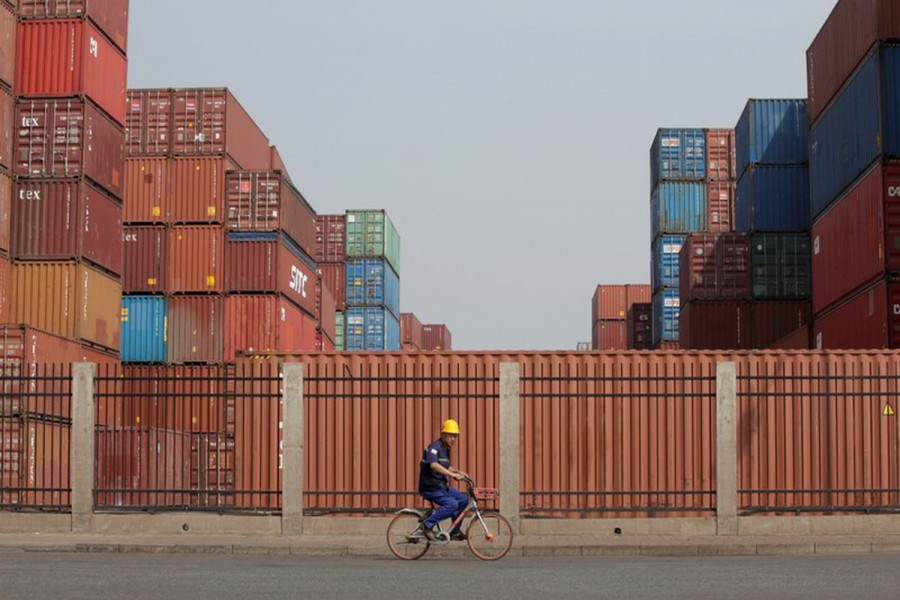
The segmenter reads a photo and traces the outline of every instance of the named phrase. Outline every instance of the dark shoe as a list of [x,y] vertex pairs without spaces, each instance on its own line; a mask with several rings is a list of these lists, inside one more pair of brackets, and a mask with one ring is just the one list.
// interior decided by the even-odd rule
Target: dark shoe
[[428,541],[433,542],[437,541],[437,538],[432,529],[424,524],[424,522],[419,525],[419,530],[422,534]]
[[457,530],[450,533],[450,539],[454,541],[463,541],[467,539],[467,535],[461,531]]

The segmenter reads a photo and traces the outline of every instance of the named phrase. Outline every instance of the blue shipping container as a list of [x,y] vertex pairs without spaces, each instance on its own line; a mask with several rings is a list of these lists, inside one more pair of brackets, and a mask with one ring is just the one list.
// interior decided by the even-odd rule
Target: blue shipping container
[[660,233],[686,233],[706,231],[708,227],[708,212],[707,185],[703,183],[663,182],[653,190],[651,197],[651,225],[652,239],[656,238]]
[[702,180],[706,178],[706,130],[698,128],[679,129],[675,128],[660,128],[657,133],[650,150],[651,174],[651,191],[662,181],[667,180],[690,181]]
[[653,342],[656,346],[662,341],[679,341],[679,325],[680,303],[679,289],[666,287],[656,292],[653,296],[652,302],[653,322]]
[[738,180],[750,164],[800,164],[808,162],[808,135],[809,127],[806,99],[749,99],[735,128],[736,176]]
[[166,361],[166,298],[157,296],[122,296],[121,335],[121,362],[152,363],[161,363]]
[[687,234],[673,234],[671,235],[663,235],[655,239],[652,245],[652,260],[651,278],[652,290],[657,290],[662,287],[678,287],[680,283],[679,276],[679,253],[686,239]]
[[811,207],[813,220],[821,214],[852,185],[882,154],[887,157],[900,157],[900,46],[883,46],[874,51],[828,108],[817,121],[810,134],[810,165]]
[[789,232],[808,231],[810,227],[810,206],[808,165],[755,165],[748,168],[737,184],[735,204],[735,230],[739,232]]
[[385,307],[397,318],[400,314],[400,285],[399,278],[384,258],[367,258],[365,259],[348,259],[345,264],[346,268],[345,285],[346,305],[357,307]]
[[401,349],[400,340],[400,324],[398,319],[384,308],[365,308],[347,307],[345,314],[344,346],[346,351],[396,351]]

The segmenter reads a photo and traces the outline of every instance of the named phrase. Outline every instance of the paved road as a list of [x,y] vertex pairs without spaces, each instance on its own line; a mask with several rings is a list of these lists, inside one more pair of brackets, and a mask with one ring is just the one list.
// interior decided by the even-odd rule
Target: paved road
[[550,559],[508,558],[496,563],[484,563],[471,558],[427,558],[411,564],[392,559],[310,558],[283,556],[241,556],[42,553],[0,553],[0,598],[84,598],[175,599],[343,598],[423,598],[441,586],[440,597],[527,598],[655,598],[678,599],[730,598],[737,599],[783,598],[819,600],[852,598],[893,599],[900,597],[900,555],[739,557]]

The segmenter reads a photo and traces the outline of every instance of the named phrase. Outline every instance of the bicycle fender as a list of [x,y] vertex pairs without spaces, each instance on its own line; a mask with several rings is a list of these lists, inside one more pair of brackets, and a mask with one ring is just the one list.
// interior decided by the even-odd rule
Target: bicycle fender
[[395,514],[412,514],[417,516],[420,520],[425,518],[424,511],[417,509],[409,508],[405,508],[397,511]]

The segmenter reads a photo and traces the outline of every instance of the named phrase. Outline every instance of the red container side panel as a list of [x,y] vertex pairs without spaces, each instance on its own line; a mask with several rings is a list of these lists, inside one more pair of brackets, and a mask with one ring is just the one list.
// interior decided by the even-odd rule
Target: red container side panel
[[627,347],[627,321],[616,319],[614,320],[602,320],[595,322],[593,328],[592,349],[597,350],[625,350]]
[[734,181],[709,181],[707,185],[707,208],[708,212],[707,219],[709,231],[714,232],[732,232],[734,228],[734,205],[736,188]]
[[4,255],[0,255],[0,323],[9,323],[8,300],[10,285],[10,262],[8,257]]
[[144,225],[125,225],[123,235],[124,257],[123,280],[123,292],[132,294],[163,293],[167,288],[168,254],[168,232],[164,226]]
[[346,224],[345,215],[317,215],[316,220],[316,244],[314,257],[317,262],[330,262],[341,263],[346,260]]
[[452,334],[445,324],[423,324],[423,345],[422,350],[430,351],[439,350],[447,351],[453,349],[452,344]]
[[59,19],[88,18],[124,53],[127,49],[128,14],[129,0],[18,0],[18,9],[20,17],[27,19]]
[[127,91],[125,122],[126,137],[125,150],[127,156],[167,156],[171,151],[172,109],[172,91],[168,89],[135,89]]
[[268,167],[268,170],[279,171],[290,181],[291,179],[289,171],[276,146],[272,145],[270,148],[270,159]]
[[859,293],[847,299],[816,318],[813,331],[813,340],[814,348],[823,350],[836,349],[889,349],[900,348],[900,284],[881,280]]
[[752,301],[751,306],[751,319],[750,348],[757,349],[763,349],[768,347],[773,343],[800,328],[806,326],[812,322],[811,302],[807,301]]
[[[414,313],[401,313],[400,317],[401,341],[405,349],[420,350],[423,344],[423,335],[422,324]],[[407,344],[412,348],[406,348]]]
[[224,288],[223,284],[224,268],[224,229],[217,225],[177,225],[169,229],[168,262],[167,284],[169,293],[223,292]]
[[808,325],[798,329],[770,345],[767,349],[774,350],[805,350],[810,349],[811,326]]
[[680,316],[680,342],[682,349],[689,350],[749,349],[750,345],[750,303],[744,300],[693,300],[682,305]]
[[287,351],[316,350],[316,322],[312,317],[281,297],[273,295],[231,295],[225,298],[225,361],[234,361],[238,351],[251,354]]
[[[13,134],[17,127],[15,121],[15,100],[13,94],[4,88],[0,86],[0,168],[10,170],[13,166],[13,153],[12,149],[13,139]],[[0,9],[0,15],[4,11]]]
[[123,216],[126,223],[164,223],[168,221],[169,173],[169,160],[165,158],[153,157],[134,157],[125,159],[125,168],[123,200]]
[[345,291],[346,283],[346,274],[345,263],[318,263],[317,268],[318,273],[321,278],[323,285],[329,288],[334,296],[337,310],[344,311],[346,307],[346,295]]
[[694,233],[687,236],[679,255],[680,299],[685,302],[695,299],[736,299],[749,297],[751,280],[750,235],[742,233]]
[[11,211],[13,188],[13,182],[11,177],[0,170],[0,251],[8,251],[10,247],[11,229]]
[[652,348],[652,303],[648,302],[633,303],[629,309],[627,324],[627,349],[632,350],[647,350]]
[[333,294],[329,288],[323,284],[321,277],[317,276],[317,309],[316,313],[318,325],[318,332],[326,337],[331,343],[332,350],[334,346],[336,324],[336,302]]
[[652,292],[650,284],[628,284],[625,286],[626,290],[626,306],[630,308],[633,305],[637,303],[650,303],[652,300]]
[[167,362],[174,364],[197,363],[208,363],[215,364],[223,362],[224,322],[224,300],[222,296],[212,295],[180,295],[169,298],[167,309],[168,335],[167,346]]
[[601,284],[597,286],[592,301],[592,323],[601,320],[624,320],[627,316],[626,285]]
[[17,24],[16,12],[14,8],[0,2],[0,85],[10,88],[14,87],[15,67],[15,59]]
[[735,133],[733,129],[708,129],[707,134],[707,179],[718,181],[735,181]]
[[229,158],[196,156],[192,157],[175,158],[169,161],[169,176],[170,186],[169,190],[168,223],[222,223],[225,218],[225,172],[234,169],[234,164]]

